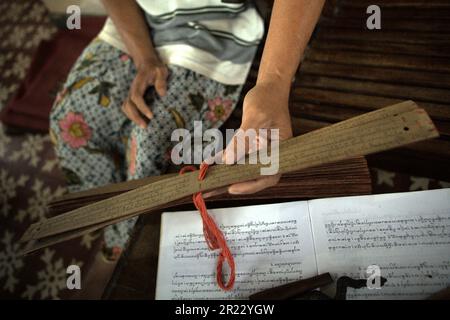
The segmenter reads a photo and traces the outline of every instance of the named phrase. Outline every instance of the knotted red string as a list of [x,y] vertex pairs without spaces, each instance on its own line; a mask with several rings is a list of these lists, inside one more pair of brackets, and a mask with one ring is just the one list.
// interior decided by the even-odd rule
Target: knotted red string
[[[206,242],[210,250],[220,249],[220,251],[217,264],[216,273],[217,282],[220,288],[226,291],[232,289],[235,281],[235,265],[233,256],[228,246],[225,238],[222,232],[213,219],[209,214],[201,191],[193,194],[193,202],[200,213],[203,224],[203,231]],[[226,261],[230,268],[230,275],[227,283],[225,285],[223,282],[222,270],[224,261]],[[205,178],[209,165],[202,162],[199,172],[198,180],[201,181]],[[187,166],[181,169],[180,174],[183,174],[187,171],[197,171],[196,167],[192,166]]]

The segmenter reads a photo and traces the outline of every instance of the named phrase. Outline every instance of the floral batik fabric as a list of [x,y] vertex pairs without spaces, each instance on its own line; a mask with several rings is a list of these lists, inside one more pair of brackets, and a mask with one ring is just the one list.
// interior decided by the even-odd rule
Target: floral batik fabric
[[[230,115],[237,103],[242,87],[225,85],[190,70],[178,66],[168,65],[167,96],[159,97],[151,86],[146,93],[145,98],[155,117],[149,121],[147,128],[142,129],[126,117],[120,108],[128,95],[130,86],[136,75],[136,69],[130,57],[121,51],[101,40],[95,39],[84,51],[73,67],[63,88],[58,95],[50,116],[50,135],[71,192],[84,190],[122,181],[142,178],[164,173],[170,163],[170,152],[172,147],[171,136],[174,129],[181,128],[193,131],[194,121],[202,121],[204,129],[219,127]],[[135,222],[135,218],[105,228],[105,242],[108,247],[124,247]]]

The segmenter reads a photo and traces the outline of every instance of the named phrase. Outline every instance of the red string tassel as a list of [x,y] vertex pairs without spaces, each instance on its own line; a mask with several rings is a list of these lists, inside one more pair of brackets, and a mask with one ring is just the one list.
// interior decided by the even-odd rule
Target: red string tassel
[[[235,281],[235,265],[233,256],[228,246],[225,238],[222,232],[208,212],[202,193],[198,191],[198,193],[193,194],[193,201],[201,216],[203,224],[203,231],[206,242],[210,250],[220,249],[220,251],[217,264],[216,273],[217,282],[220,288],[226,291],[232,289]],[[223,264],[226,260],[230,268],[230,276],[226,284],[223,283],[223,273],[222,275]],[[200,181],[204,179],[209,165],[203,162],[200,167],[198,179]],[[197,171],[196,167],[192,166],[187,166],[181,169],[180,174],[184,174],[187,171]]]

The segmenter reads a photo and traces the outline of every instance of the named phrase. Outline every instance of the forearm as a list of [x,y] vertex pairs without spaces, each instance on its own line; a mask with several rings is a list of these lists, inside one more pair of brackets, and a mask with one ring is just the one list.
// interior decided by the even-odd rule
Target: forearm
[[109,16],[113,21],[124,43],[136,66],[138,66],[157,59],[157,55],[152,43],[150,33],[142,11],[135,0],[102,0],[105,8]]
[[291,83],[307,45],[321,12],[325,0],[275,0],[272,13],[269,29],[259,70],[257,83],[275,85],[281,90],[289,91]]

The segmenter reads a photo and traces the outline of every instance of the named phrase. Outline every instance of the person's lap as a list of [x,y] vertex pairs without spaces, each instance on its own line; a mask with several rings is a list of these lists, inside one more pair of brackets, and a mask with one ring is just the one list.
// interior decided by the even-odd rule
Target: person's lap
[[[60,164],[67,177],[69,192],[79,191],[125,180],[137,179],[163,173],[169,164],[171,143],[170,138],[173,130],[182,127],[192,131],[194,120],[201,120],[204,129],[220,126],[226,119],[236,104],[241,90],[241,86],[231,88],[189,70],[172,65],[168,66],[170,72],[166,96],[160,99],[150,87],[145,98],[155,116],[144,130],[129,120],[121,110],[122,103],[128,95],[129,87],[136,74],[136,70],[130,58],[119,50],[99,40],[94,40],[84,51],[72,69],[62,90],[54,104],[50,117],[51,133]],[[123,247],[136,220],[128,220],[105,229],[105,242],[108,247]]]

